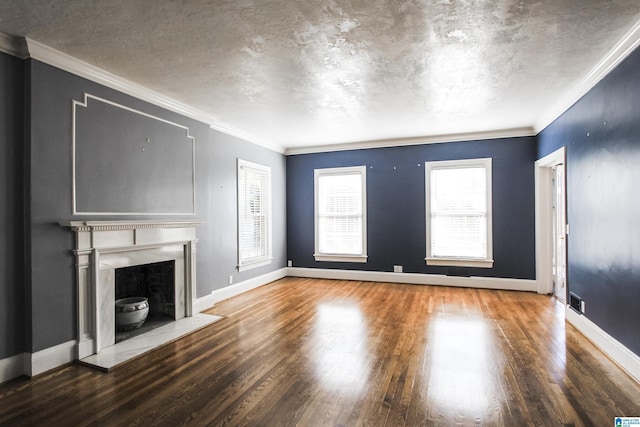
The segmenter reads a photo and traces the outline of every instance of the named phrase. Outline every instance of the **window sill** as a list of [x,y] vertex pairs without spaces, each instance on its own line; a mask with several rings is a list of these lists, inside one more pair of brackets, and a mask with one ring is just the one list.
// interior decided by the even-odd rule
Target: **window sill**
[[426,258],[426,265],[437,266],[452,266],[465,267],[488,268],[492,268],[494,262],[493,260],[479,259],[459,259],[453,258],[449,259],[445,258]]
[[332,255],[318,254],[314,254],[315,261],[336,262],[347,262],[362,263],[366,263],[368,257],[365,255],[342,255],[338,254]]
[[265,258],[245,263],[237,266],[238,271],[241,272],[245,271],[262,266],[271,264],[273,257],[268,257],[270,258]]

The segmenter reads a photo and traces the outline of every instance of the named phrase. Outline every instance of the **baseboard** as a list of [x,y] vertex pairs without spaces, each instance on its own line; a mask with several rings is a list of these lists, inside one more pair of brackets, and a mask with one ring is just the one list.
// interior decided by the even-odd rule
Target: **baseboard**
[[501,278],[479,277],[475,276],[471,277],[466,277],[450,276],[430,274],[408,273],[380,272],[356,270],[342,270],[307,268],[292,267],[287,269],[289,276],[314,278],[383,282],[461,287],[537,292],[537,282],[534,280]]
[[76,348],[77,342],[73,340],[33,353],[24,353],[24,374],[31,377],[73,361],[76,359]]
[[[194,301],[193,308],[194,314],[213,307],[216,303],[259,287],[288,276],[348,280],[384,282],[464,287],[537,292],[536,280],[475,277],[460,277],[426,274],[381,272],[303,268],[282,268],[266,274],[213,291],[210,295],[199,298]],[[73,340],[35,353],[26,353],[0,360],[0,383],[21,375],[34,376],[75,360],[77,342]],[[635,376],[640,379],[640,362],[636,361],[636,372]]]
[[4,359],[0,359],[0,383],[8,381],[12,379],[20,376],[24,374],[24,354],[21,353]]
[[587,318],[568,307],[566,310],[566,320],[604,352],[615,362],[633,377],[640,382],[640,357],[634,353]]
[[283,268],[266,274],[216,290],[215,290],[209,295],[196,299],[193,305],[193,312],[196,313],[211,308],[218,302],[243,293],[287,276],[287,268]]
[[14,378],[24,375],[32,377],[75,360],[76,341],[70,341],[54,346],[35,353],[23,353],[7,358],[0,360],[0,383],[5,382]]

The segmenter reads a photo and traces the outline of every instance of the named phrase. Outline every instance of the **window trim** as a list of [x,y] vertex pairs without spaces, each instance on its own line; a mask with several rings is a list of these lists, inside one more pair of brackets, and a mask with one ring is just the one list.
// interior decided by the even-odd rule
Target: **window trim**
[[[494,263],[493,256],[492,198],[492,158],[477,158],[473,159],[438,161],[425,161],[425,196],[426,236],[426,264],[432,266],[453,266],[487,268],[492,268]],[[486,174],[486,203],[487,208],[486,217],[487,243],[487,254],[485,258],[458,257],[433,257],[431,251],[431,197],[430,174],[433,169],[456,169],[470,167],[474,167],[481,166],[485,168]]]
[[[360,166],[329,168],[314,169],[314,261],[366,263],[368,258],[367,251],[367,201],[366,197],[367,193],[366,184],[366,166]],[[355,173],[360,174],[362,182],[361,195],[362,211],[362,254],[325,253],[320,253],[319,246],[319,180],[320,176],[351,175]]]
[[[237,196],[237,259],[238,261],[237,270],[241,272],[262,266],[271,264],[273,259],[272,252],[272,203],[271,198],[272,194],[271,189],[271,167],[237,158],[237,180],[236,184]],[[265,173],[267,182],[266,189],[266,214],[267,218],[265,231],[266,235],[266,255],[246,260],[242,259],[241,240],[241,215],[242,207],[240,204],[241,196],[240,198],[241,187],[240,189],[241,172],[244,167]]]

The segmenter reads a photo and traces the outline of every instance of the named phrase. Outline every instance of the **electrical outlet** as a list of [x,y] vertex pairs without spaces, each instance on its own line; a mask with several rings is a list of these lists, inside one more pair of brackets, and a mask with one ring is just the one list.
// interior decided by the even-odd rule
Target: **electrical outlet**
[[287,262],[287,266],[290,267],[292,267],[292,260],[288,260]]
[[233,277],[231,274],[229,277],[229,284],[232,284],[233,282]]
[[581,300],[580,305],[580,309],[581,313],[585,314],[586,312],[586,302],[583,300]]
[[394,272],[398,273],[402,273],[403,271],[403,266],[399,265],[394,265]]

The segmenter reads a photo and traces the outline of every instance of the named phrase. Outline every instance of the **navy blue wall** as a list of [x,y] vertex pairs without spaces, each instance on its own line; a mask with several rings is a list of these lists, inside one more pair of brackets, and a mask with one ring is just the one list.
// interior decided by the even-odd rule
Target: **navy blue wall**
[[538,157],[542,157],[562,146],[567,146],[567,182],[569,235],[568,240],[568,288],[586,301],[586,316],[604,330],[634,352],[640,355],[640,311],[637,306],[640,298],[640,156],[640,51],[637,50],[579,101],[539,135]]
[[23,62],[11,56],[0,53],[0,224],[0,359],[24,352],[24,315],[25,301],[23,271],[23,222],[22,218],[23,194],[23,159],[24,69]]
[[[524,137],[476,141],[471,141],[295,155],[287,156],[287,254],[295,267],[306,267],[380,271],[393,271],[393,265],[403,265],[404,272],[446,274],[447,267],[426,266],[425,182],[424,161],[430,161],[493,157],[493,223],[494,267],[490,269],[475,268],[470,270],[471,275],[508,278],[535,279],[534,206],[534,164],[536,152],[535,137]],[[349,263],[315,262],[314,257],[314,168],[367,165],[368,260],[367,264]]]

